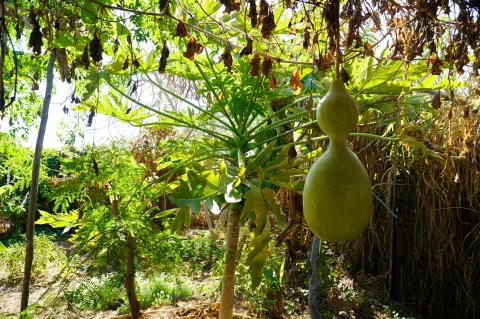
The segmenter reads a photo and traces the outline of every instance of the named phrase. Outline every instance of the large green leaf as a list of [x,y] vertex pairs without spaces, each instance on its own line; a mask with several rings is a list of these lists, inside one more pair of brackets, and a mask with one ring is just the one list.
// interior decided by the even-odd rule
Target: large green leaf
[[271,226],[270,219],[266,217],[264,227],[260,228],[257,226],[255,233],[250,246],[250,250],[247,256],[246,262],[249,267],[249,273],[251,277],[252,281],[252,288],[255,289],[259,285],[261,281],[263,276],[263,272],[268,254],[269,244],[270,238]]

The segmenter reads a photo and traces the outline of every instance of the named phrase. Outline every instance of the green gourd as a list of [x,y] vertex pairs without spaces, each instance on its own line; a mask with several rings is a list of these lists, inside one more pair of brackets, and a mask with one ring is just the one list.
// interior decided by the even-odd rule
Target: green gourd
[[308,172],[305,182],[303,193],[303,206],[306,223],[315,235],[326,241],[342,241],[354,239],[366,228],[372,216],[373,206],[371,184],[366,170],[358,158],[349,148],[347,144],[348,133],[354,129],[358,120],[358,111],[355,103],[346,90],[342,80],[336,79],[332,83],[326,96],[321,100],[317,110],[317,120],[320,127],[328,136],[330,141],[327,151],[317,159]]

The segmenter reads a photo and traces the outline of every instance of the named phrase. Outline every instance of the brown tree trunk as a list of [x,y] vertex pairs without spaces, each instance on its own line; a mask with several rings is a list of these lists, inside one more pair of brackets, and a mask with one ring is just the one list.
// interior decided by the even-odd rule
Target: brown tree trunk
[[[126,261],[125,280],[125,286],[131,314],[131,319],[140,319],[140,304],[137,298],[135,290],[135,265],[134,263],[136,247],[136,241],[134,237],[127,231],[125,231],[124,234],[126,242],[125,257]],[[112,200],[112,212],[114,217],[118,222],[121,218],[121,217],[118,205],[118,199],[116,198]]]
[[239,232],[239,220],[241,212],[241,205],[238,205],[230,210],[228,216],[226,238],[226,243],[224,259],[225,262],[222,283],[221,299],[219,315],[219,319],[233,319],[234,295],[235,272],[237,261],[237,256]]
[[135,270],[134,259],[136,247],[136,243],[135,238],[129,235],[130,234],[125,234],[126,238],[126,250],[125,252],[126,256],[126,260],[125,285],[126,290],[130,308],[131,316],[132,319],[140,319],[140,304],[137,298],[135,290]]
[[47,69],[47,78],[46,87],[41,117],[35,149],[32,170],[32,175],[30,189],[29,193],[30,195],[26,229],[26,250],[23,283],[21,301],[21,311],[25,310],[28,306],[29,296],[29,290],[34,253],[33,241],[35,216],[37,203],[40,163],[43,148],[43,144],[48,118],[49,109],[53,86],[55,53],[55,49],[52,49],[49,59]]

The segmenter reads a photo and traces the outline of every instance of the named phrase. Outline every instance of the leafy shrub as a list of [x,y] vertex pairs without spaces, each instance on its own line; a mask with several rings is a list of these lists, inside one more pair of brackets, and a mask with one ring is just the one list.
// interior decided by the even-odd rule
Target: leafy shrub
[[[66,264],[67,258],[64,249],[56,245],[53,240],[53,237],[45,235],[36,235],[34,238],[34,251],[35,251],[32,269],[32,280],[37,280],[42,278],[46,278],[49,272],[49,268],[54,267],[57,271]],[[23,277],[25,253],[25,242],[19,242],[10,245],[0,252],[0,282],[4,282],[8,284],[13,284],[19,282]]]
[[186,299],[192,295],[192,289],[187,281],[179,277],[165,274],[161,274],[157,276],[151,276],[147,278],[141,275],[137,279],[137,289],[140,302],[142,308],[147,308],[153,305],[156,305],[174,302],[178,300]]
[[[98,277],[93,277],[83,282],[76,287],[65,292],[64,296],[70,308],[74,307],[81,310],[95,310],[93,311],[118,309],[119,313],[124,313],[128,312],[128,307],[126,293],[123,284],[123,277],[119,272]],[[139,273],[136,279],[136,286],[138,296],[142,310],[153,305],[158,305],[173,302],[187,298],[192,295],[193,291],[189,284],[183,279],[175,276],[163,274],[146,276]]]
[[108,274],[100,277],[91,277],[87,280],[83,282],[75,288],[65,292],[64,296],[70,308],[74,307],[81,310],[96,310],[94,311],[115,309],[124,303],[124,298],[125,294],[123,284],[123,279],[121,275],[117,274]]
[[181,246],[178,252],[180,255],[182,260],[190,267],[192,271],[208,271],[212,270],[214,272],[220,265],[223,269],[223,258],[224,250],[223,243],[216,243],[212,241],[208,234],[206,232],[202,233],[199,233],[181,242]]

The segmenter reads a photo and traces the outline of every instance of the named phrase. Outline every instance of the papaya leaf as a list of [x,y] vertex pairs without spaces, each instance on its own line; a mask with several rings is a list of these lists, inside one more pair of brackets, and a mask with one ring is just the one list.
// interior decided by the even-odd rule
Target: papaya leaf
[[263,272],[268,254],[269,243],[270,239],[271,226],[270,219],[266,217],[264,227],[255,230],[255,234],[252,240],[249,253],[248,253],[246,262],[249,267],[249,273],[251,277],[253,289],[257,288],[262,280]]
[[[240,219],[241,224],[245,223],[247,219],[251,213],[255,212],[259,221],[264,218],[260,218],[267,215],[267,210],[261,189],[255,185],[251,184],[250,186],[250,190],[245,193],[244,198],[245,196],[245,201],[242,213]],[[257,227],[259,226],[257,222]],[[263,225],[263,220],[262,223]]]
[[181,229],[182,226],[184,225],[189,227],[190,225],[190,212],[188,206],[183,206],[178,209],[177,214],[171,226],[171,228],[172,232],[176,232]]
[[275,193],[272,189],[268,188],[262,188],[262,191],[263,197],[266,203],[275,217],[279,228],[283,231],[286,227],[286,223],[285,218],[280,207],[275,201]]

